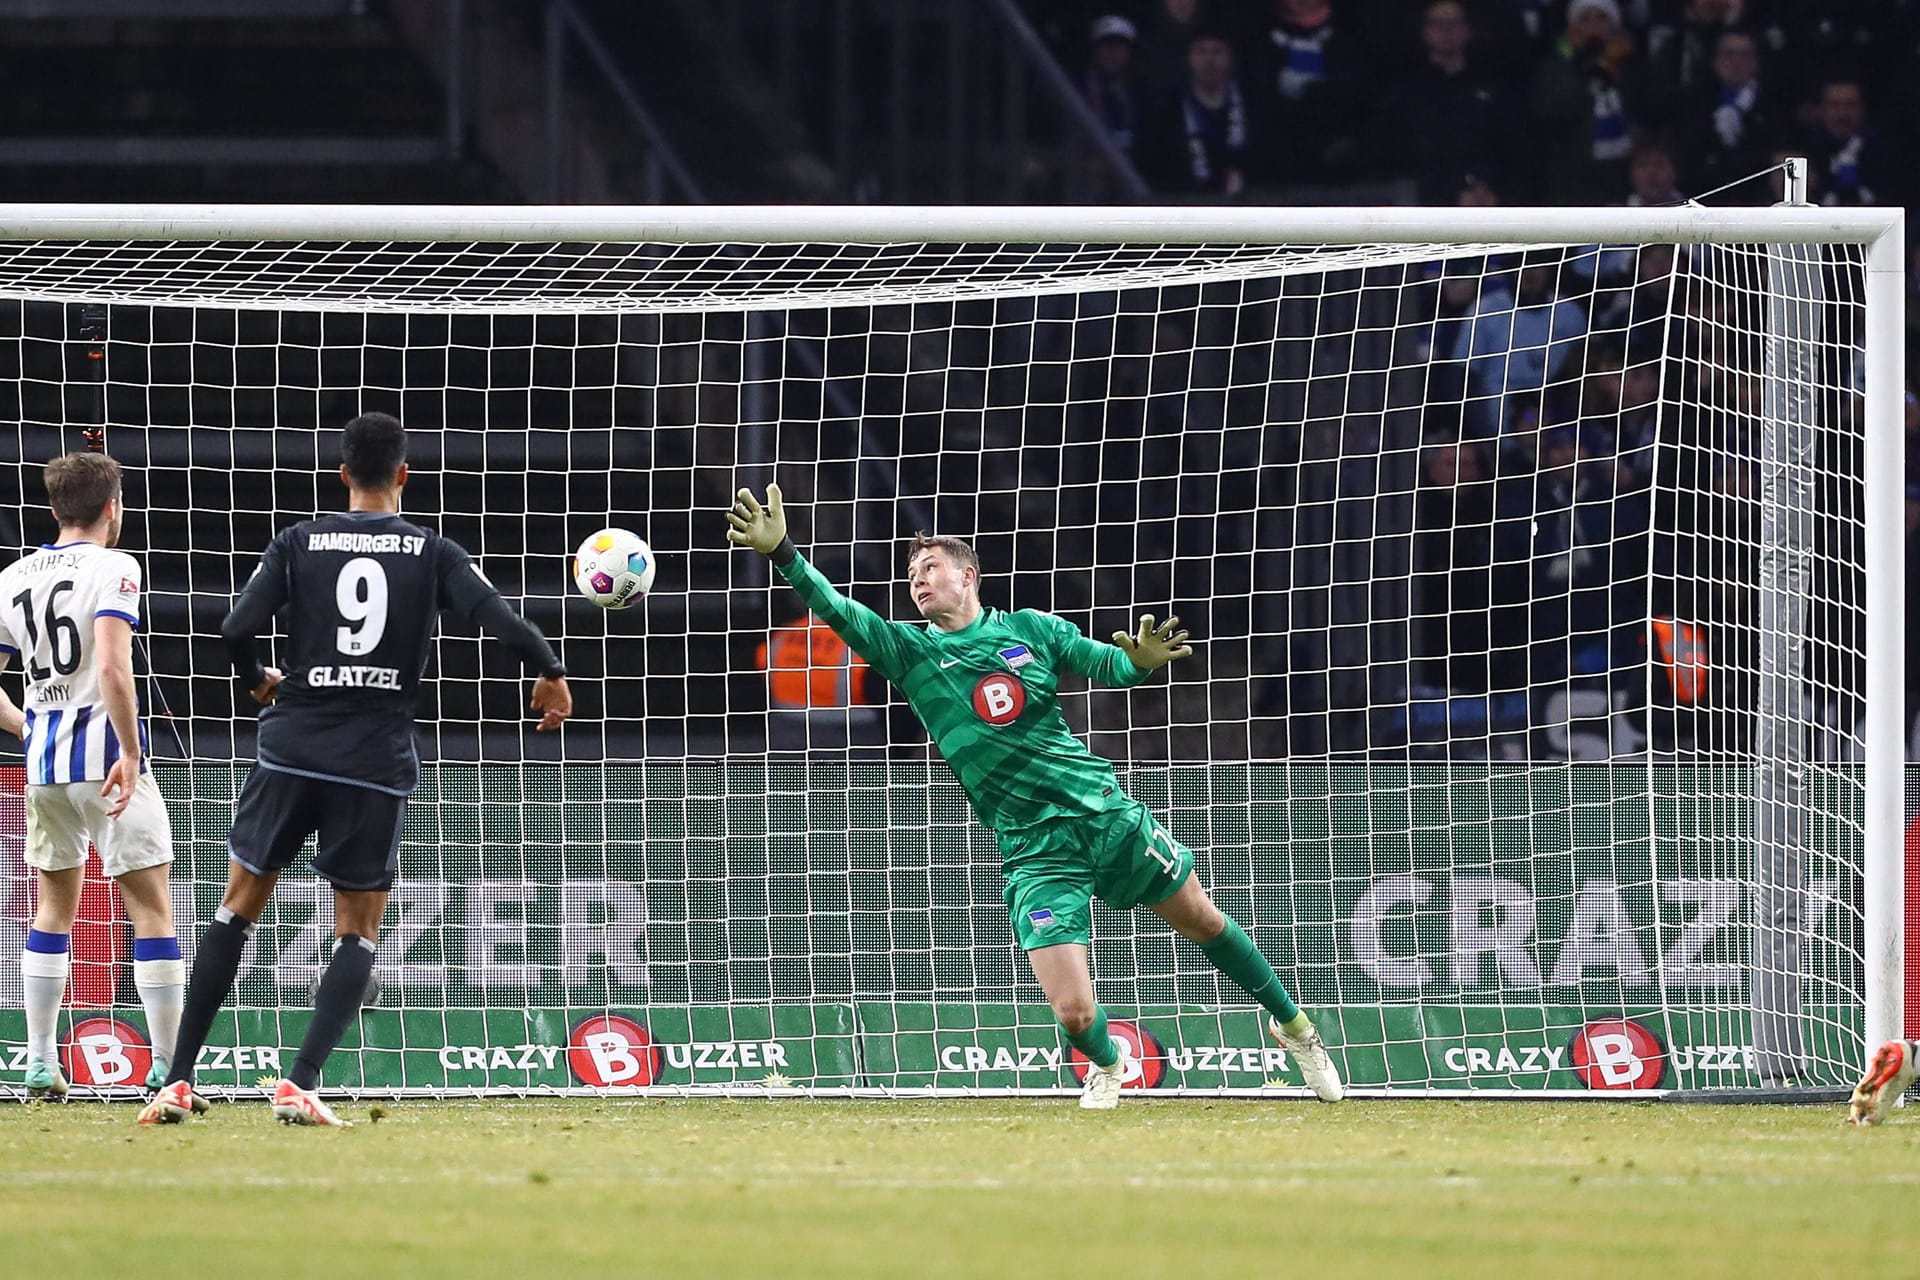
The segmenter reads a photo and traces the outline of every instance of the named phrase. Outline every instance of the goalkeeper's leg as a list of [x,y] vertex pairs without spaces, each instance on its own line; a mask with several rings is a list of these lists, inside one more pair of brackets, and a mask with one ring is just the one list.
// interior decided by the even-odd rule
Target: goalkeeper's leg
[[1090,971],[1088,949],[1084,942],[1066,942],[1030,950],[1027,956],[1037,979],[1070,1043],[1091,1062],[1079,1104],[1084,1109],[1109,1110],[1118,1105],[1122,1085],[1130,1065],[1125,1043],[1110,1035],[1106,1013],[1096,1002]]
[[1196,944],[1211,963],[1269,1011],[1268,1032],[1300,1065],[1303,1082],[1323,1101],[1339,1101],[1344,1087],[1329,1051],[1308,1017],[1299,1009],[1270,964],[1239,925],[1215,906],[1194,875],[1189,873],[1170,897],[1148,905],[1180,934]]
[[[1086,1109],[1111,1109],[1118,1104],[1121,1085],[1131,1066],[1125,1045],[1109,1034],[1106,1014],[1096,1001],[1087,953],[1091,935],[1092,873],[1067,861],[1038,867],[1023,864],[1008,871],[1004,894],[1015,936],[1068,1039],[1091,1063],[1079,1105]],[[1031,857],[1040,849],[1014,844],[1013,852]]]

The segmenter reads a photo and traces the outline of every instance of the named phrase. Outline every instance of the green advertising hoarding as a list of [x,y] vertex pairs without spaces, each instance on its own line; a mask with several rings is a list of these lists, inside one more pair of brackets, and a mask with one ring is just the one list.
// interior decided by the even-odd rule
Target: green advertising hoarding
[[[1007,926],[996,852],[942,763],[690,761],[637,765],[430,765],[409,811],[398,885],[381,940],[378,999],[361,1020],[364,1050],[337,1058],[329,1084],[384,1089],[594,1087],[587,1077],[668,1086],[755,1083],[771,1076],[829,1088],[1063,1088],[1075,1079]],[[1592,1025],[1582,1053],[1660,1052],[1660,1088],[1736,1085],[1751,1079],[1745,1027],[1751,772],[1735,766],[1236,765],[1124,770],[1123,782],[1197,852],[1197,872],[1319,1020],[1354,1085],[1405,1088],[1584,1088],[1574,1043]],[[1250,1088],[1293,1077],[1239,995],[1152,915],[1095,911],[1094,964],[1102,1002],[1162,1045],[1158,1088]],[[1811,779],[1803,1021],[1815,1066],[1836,1081],[1859,1067],[1859,780],[1831,769]],[[235,1052],[210,1082],[248,1085],[295,1045],[331,935],[329,889],[295,872],[283,883],[236,982],[237,1022],[223,1021],[215,1043]],[[245,766],[157,764],[175,825],[177,913],[205,920],[226,881],[226,829]],[[140,1025],[122,945],[90,961],[76,939],[76,976],[96,965],[85,1004]],[[14,953],[26,918],[25,872],[13,854],[0,881],[0,954]],[[19,1056],[18,997],[0,988],[0,1053]]]
[[[327,1066],[325,1087],[351,1091],[529,1091],[712,1087],[880,1091],[1055,1090],[1078,1088],[1077,1063],[1045,1006],[911,1003],[673,1009],[394,1012],[370,1009]],[[1484,1007],[1355,1006],[1322,1011],[1317,1020],[1352,1088],[1416,1091],[1631,1091],[1749,1087],[1759,1083],[1743,1029],[1727,1033],[1723,1019],[1637,1010],[1611,1017],[1563,1007],[1520,1012]],[[1130,1042],[1139,1065],[1128,1086],[1146,1090],[1301,1090],[1298,1068],[1265,1034],[1256,1011],[1153,1007],[1114,1010],[1113,1033]],[[196,1076],[210,1093],[259,1088],[290,1064],[307,1020],[303,1013],[243,1010],[219,1019]],[[62,1054],[70,1077],[82,1088],[129,1088],[141,1082],[151,1059],[138,1013],[75,1011],[63,1025]],[[24,1069],[22,1015],[0,1012],[5,1072]]]

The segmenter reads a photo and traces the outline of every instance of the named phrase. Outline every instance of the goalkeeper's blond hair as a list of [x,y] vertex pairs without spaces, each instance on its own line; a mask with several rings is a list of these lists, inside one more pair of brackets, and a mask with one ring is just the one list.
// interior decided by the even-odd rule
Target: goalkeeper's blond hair
[[981,571],[978,555],[969,543],[956,537],[930,534],[923,531],[916,531],[909,545],[907,563],[910,568],[915,557],[925,550],[941,550],[959,566],[973,568],[978,579]]

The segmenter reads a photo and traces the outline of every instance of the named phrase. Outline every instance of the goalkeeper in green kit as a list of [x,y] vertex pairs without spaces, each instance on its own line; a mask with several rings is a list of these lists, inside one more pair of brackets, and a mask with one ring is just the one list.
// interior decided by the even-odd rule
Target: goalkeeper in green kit
[[1299,1065],[1304,1082],[1323,1101],[1339,1101],[1343,1085],[1324,1042],[1241,927],[1217,908],[1192,873],[1193,856],[1140,803],[1121,792],[1111,764],[1093,755],[1068,728],[1056,697],[1060,677],[1073,672],[1109,687],[1132,687],[1172,660],[1192,655],[1175,618],[1158,627],[1145,615],[1137,635],[1116,634],[1113,646],[1088,639],[1071,623],[1050,614],[982,608],[978,559],[961,539],[917,535],[910,546],[907,587],[927,626],[892,622],[840,593],[806,562],[789,539],[779,487],[769,484],[765,506],[743,488],[729,517],[729,540],[766,554],[809,607],[878,672],[900,688],[963,786],[979,819],[997,835],[1006,880],[1005,897],[1015,933],[1069,1041],[1093,1062],[1079,1103],[1085,1109],[1112,1109],[1132,1068],[1125,1044],[1109,1036],[1106,1016],[1095,1000],[1088,955],[1092,897],[1120,909],[1148,906],[1269,1012],[1268,1031]]

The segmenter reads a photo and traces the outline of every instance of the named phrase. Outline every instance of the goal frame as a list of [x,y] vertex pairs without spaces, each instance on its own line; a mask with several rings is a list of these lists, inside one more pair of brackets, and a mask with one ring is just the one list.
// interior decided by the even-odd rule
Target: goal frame
[[[378,206],[0,203],[0,241],[242,242],[333,241],[738,244],[806,243],[903,244],[987,243],[1360,245],[1365,244],[1842,244],[1862,247],[1864,263],[1864,511],[1865,655],[1863,925],[1864,1033],[1868,1047],[1902,1034],[1904,1023],[1904,645],[1902,355],[1904,327],[1904,210],[1786,205],[1752,208],[1568,209],[1564,208],[888,207]],[[317,299],[309,308],[284,299],[255,306],[280,310],[336,310],[339,304]],[[47,292],[0,289],[0,297],[46,298]]]

